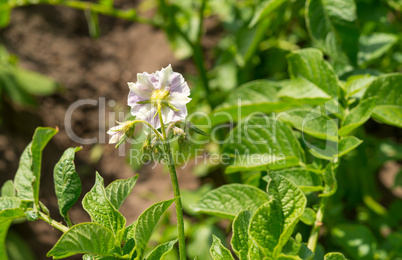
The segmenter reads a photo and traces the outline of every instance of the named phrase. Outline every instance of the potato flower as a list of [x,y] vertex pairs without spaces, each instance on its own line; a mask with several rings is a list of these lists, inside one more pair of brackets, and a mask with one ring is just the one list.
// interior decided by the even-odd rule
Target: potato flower
[[160,106],[163,123],[166,124],[184,119],[187,115],[187,111],[186,104],[192,99],[189,98],[190,92],[188,85],[181,74],[173,71],[171,65],[161,69],[161,70],[151,74],[145,73],[147,72],[137,74],[137,83],[130,82],[128,83],[130,90],[128,98],[128,104],[131,108],[131,113],[139,120],[143,120],[151,124],[156,129],[161,127],[158,111],[158,107]]
[[113,127],[108,130],[107,134],[110,135],[109,143],[111,144],[120,142],[121,140],[122,139],[126,137],[127,133],[132,131],[133,121],[125,121],[127,122],[119,123],[118,121],[118,125]]

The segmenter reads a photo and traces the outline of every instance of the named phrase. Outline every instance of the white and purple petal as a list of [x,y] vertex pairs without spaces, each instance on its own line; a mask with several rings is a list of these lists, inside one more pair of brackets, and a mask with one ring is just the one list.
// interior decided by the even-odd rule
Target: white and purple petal
[[128,105],[131,106],[131,113],[139,119],[144,120],[151,124],[156,129],[160,128],[160,121],[158,115],[154,116],[157,112],[157,108],[153,102],[138,104],[138,102],[150,100],[155,101],[151,99],[155,90],[166,91],[170,92],[168,96],[163,100],[168,102],[179,110],[175,112],[170,106],[162,106],[162,118],[164,123],[166,124],[184,119],[187,115],[187,111],[186,104],[192,99],[189,98],[190,92],[188,85],[180,73],[173,72],[171,65],[170,65],[152,74],[145,73],[137,74],[137,83],[129,83],[130,91],[128,98]]
[[159,87],[156,87],[162,91],[167,90],[169,90],[170,82],[170,78],[173,72],[171,65],[169,64],[170,65],[165,68],[163,68],[159,71],[157,71],[157,73],[159,76],[159,80],[157,86]]
[[183,76],[179,73],[174,72],[170,77],[170,92],[173,93],[180,93],[184,95],[189,96],[190,94],[190,90],[188,86],[186,81],[184,80]]
[[118,125],[113,127],[108,130],[107,134],[110,135],[110,139],[109,142],[110,144],[115,143],[116,143],[122,138],[124,134],[124,130],[125,124],[120,124]]

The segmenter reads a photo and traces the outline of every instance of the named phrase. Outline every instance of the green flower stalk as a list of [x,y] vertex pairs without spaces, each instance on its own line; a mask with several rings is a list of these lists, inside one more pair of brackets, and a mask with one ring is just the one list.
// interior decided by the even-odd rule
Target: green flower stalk
[[[190,90],[182,75],[173,71],[170,65],[162,70],[151,74],[145,73],[137,74],[137,83],[128,83],[130,90],[128,98],[128,104],[131,108],[132,115],[136,117],[136,120],[119,123],[119,125],[111,128],[108,133],[111,137],[109,143],[117,143],[116,147],[120,145],[126,138],[133,135],[136,123],[143,123],[146,127],[146,131],[150,130],[155,134],[149,134],[143,149],[145,151],[153,150],[152,148],[158,140],[162,143],[162,153],[169,169],[176,206],[176,212],[179,243],[179,248],[180,260],[186,260],[185,236],[183,214],[183,209],[177,175],[169,141],[169,132],[172,128],[173,135],[178,136],[186,136],[183,130],[174,125],[187,117],[187,111],[186,104],[191,100],[188,96],[190,95]],[[168,128],[164,127],[169,124]]]

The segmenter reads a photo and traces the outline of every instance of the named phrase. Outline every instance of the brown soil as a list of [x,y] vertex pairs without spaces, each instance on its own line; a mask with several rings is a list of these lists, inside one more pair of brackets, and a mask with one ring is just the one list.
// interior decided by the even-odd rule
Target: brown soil
[[[29,141],[36,126],[58,126],[60,131],[44,151],[41,187],[41,199],[49,208],[53,217],[59,220],[57,202],[54,193],[52,172],[53,166],[66,148],[81,145],[73,142],[65,132],[64,119],[68,107],[74,102],[81,99],[98,99],[104,97],[107,105],[110,100],[117,101],[115,106],[106,106],[106,115],[110,112],[128,112],[126,101],[128,90],[126,82],[135,81],[137,72],[152,72],[171,63],[175,70],[180,72],[193,71],[189,62],[180,62],[175,60],[163,33],[145,25],[131,23],[112,18],[102,17],[101,22],[102,35],[97,41],[88,36],[86,20],[82,12],[63,7],[37,6],[14,9],[10,25],[1,32],[0,38],[3,45],[12,53],[19,56],[21,67],[48,75],[63,85],[62,92],[46,97],[39,98],[39,108],[24,108],[13,105],[6,101],[2,112],[3,124],[0,131],[0,186],[5,180],[13,178],[17,168],[20,154]],[[77,170],[83,182],[83,194],[90,190],[94,182],[95,170],[105,178],[105,185],[118,178],[128,178],[135,174],[131,166],[126,163],[126,158],[119,155],[112,145],[99,144],[97,145],[83,145],[83,150],[77,153]],[[133,192],[120,209],[130,223],[135,220],[141,212],[154,202],[172,197],[168,173],[159,165],[154,170],[149,164],[138,171],[140,176]],[[59,232],[51,229],[45,222],[37,221],[12,226],[23,236],[34,251],[38,259],[46,259],[46,253],[60,236]],[[110,128],[107,118],[104,125],[99,124],[99,107],[90,105],[81,107],[73,113],[72,128],[77,135],[83,138],[97,138],[107,140],[105,132],[98,131]],[[182,188],[195,189],[198,185],[198,180],[189,171],[190,166],[183,170],[179,170],[179,180]],[[71,219],[76,222],[89,221],[89,217],[78,202],[71,210]]]

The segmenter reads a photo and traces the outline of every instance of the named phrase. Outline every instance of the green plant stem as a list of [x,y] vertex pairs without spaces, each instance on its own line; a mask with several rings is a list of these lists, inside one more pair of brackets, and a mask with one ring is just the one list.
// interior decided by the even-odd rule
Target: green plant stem
[[136,120],[132,121],[133,124],[140,123],[146,124],[149,128],[150,127],[151,130],[154,131],[154,132],[158,137],[161,141],[162,140],[164,139],[162,135],[149,123],[147,121],[141,120]]
[[320,229],[323,224],[322,222],[327,201],[328,201],[328,197],[322,197],[320,203],[319,208],[316,214],[316,220],[310,234],[307,245],[309,249],[313,252],[315,252],[318,238],[319,236]]
[[40,215],[39,218],[46,222],[53,227],[59,230],[64,233],[68,231],[69,229],[69,228],[58,222],[54,220],[47,215],[42,212],[39,212]]
[[216,106],[215,105],[211,98],[211,93],[208,79],[207,72],[204,60],[204,56],[202,46],[202,41],[204,22],[205,15],[205,11],[207,0],[202,0],[200,11],[198,34],[197,33],[197,38],[195,43],[191,43],[191,42],[188,38],[188,42],[190,42],[190,46],[192,47],[194,54],[193,59],[196,65],[199,76],[200,76],[201,82],[205,91],[206,97],[207,100],[212,109]]
[[177,23],[175,17],[174,9],[171,9],[165,0],[159,0],[161,10],[165,17],[170,23],[169,24],[173,27],[175,32],[178,33],[191,48],[193,51],[193,58],[192,56],[194,62],[201,81],[201,85],[205,91],[206,99],[212,110],[215,106],[211,98],[211,92],[210,90],[206,67],[204,61],[204,56],[201,42],[203,31],[204,18],[206,3],[207,0],[203,0],[201,5],[200,12],[200,23],[197,34],[197,39],[193,42],[188,36],[180,27]]
[[158,115],[160,120],[163,139],[162,141],[165,155],[167,162],[170,174],[175,201],[176,211],[177,223],[179,242],[179,254],[180,260],[186,260],[185,236],[182,204],[180,192],[177,175],[171,150],[169,142],[168,142],[165,128],[162,117],[161,111],[161,107],[162,106],[158,105]]
[[193,58],[195,64],[197,68],[197,70],[201,80],[201,83],[205,92],[206,98],[208,103],[212,109],[215,108],[215,105],[211,98],[211,92],[209,87],[209,83],[207,73],[206,67],[204,61],[204,56],[202,48],[201,43],[197,43],[191,46],[193,50],[194,53]]
[[68,212],[65,217],[65,222],[66,220],[67,225],[69,228],[73,226],[73,225],[71,221]]
[[161,25],[152,20],[146,18],[138,15],[135,9],[121,10],[95,3],[79,1],[57,0],[40,0],[36,2],[30,2],[30,1],[14,3],[9,1],[8,3],[1,6],[0,11],[3,11],[11,9],[15,7],[31,5],[45,4],[46,5],[60,5],[65,6],[76,9],[85,11],[86,10],[90,10],[96,13],[109,16],[118,18],[150,25],[161,29]]

